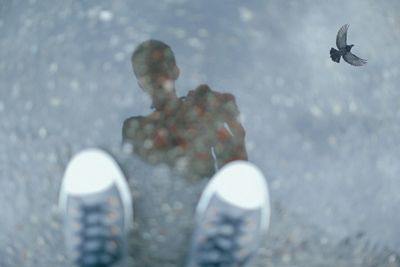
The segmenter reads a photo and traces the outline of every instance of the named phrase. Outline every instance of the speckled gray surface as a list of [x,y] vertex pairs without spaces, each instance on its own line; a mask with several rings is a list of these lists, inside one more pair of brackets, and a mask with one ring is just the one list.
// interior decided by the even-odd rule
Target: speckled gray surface
[[[172,46],[181,69],[181,77],[177,85],[179,95],[183,95],[201,83],[208,83],[212,89],[234,94],[242,114],[250,160],[262,169],[270,183],[273,209],[271,229],[252,266],[399,266],[399,235],[400,113],[400,1],[334,1],[317,3],[313,1],[210,1],[194,2],[182,0],[144,1],[0,1],[0,267],[44,266],[69,266],[63,250],[60,219],[56,205],[59,186],[65,166],[72,154],[86,147],[99,146],[114,154],[127,175],[133,192],[136,224],[131,237],[130,262],[132,266],[179,266],[185,255],[192,225],[194,208],[205,182],[189,183],[162,167],[154,169],[138,159],[123,153],[120,146],[122,121],[129,116],[149,114],[150,101],[138,88],[131,69],[129,57],[135,46],[148,38],[159,38]],[[362,68],[331,62],[328,50],[334,45],[336,32],[345,22],[350,24],[348,39],[357,55],[370,61]]]

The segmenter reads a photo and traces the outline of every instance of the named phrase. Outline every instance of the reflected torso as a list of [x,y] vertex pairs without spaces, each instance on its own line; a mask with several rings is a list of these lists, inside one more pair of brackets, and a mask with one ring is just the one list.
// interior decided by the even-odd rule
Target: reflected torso
[[168,111],[155,111],[146,117],[140,116],[128,118],[123,124],[123,140],[132,144],[136,154],[151,164],[165,163],[181,172],[186,177],[193,179],[211,176],[217,168],[230,161],[237,159],[247,159],[244,143],[245,132],[238,120],[239,113],[234,96],[230,94],[214,92],[206,85],[202,85],[181,98],[176,107]]

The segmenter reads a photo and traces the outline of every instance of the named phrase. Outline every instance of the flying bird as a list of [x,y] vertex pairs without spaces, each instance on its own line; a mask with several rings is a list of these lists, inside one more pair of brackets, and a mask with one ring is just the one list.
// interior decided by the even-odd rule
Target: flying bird
[[340,62],[340,58],[343,57],[344,60],[348,63],[354,66],[361,66],[366,64],[368,60],[362,59],[352,53],[351,52],[352,47],[355,46],[353,44],[349,45],[347,45],[347,31],[350,25],[346,24],[339,29],[339,30],[337,34],[336,41],[336,45],[339,50],[337,50],[333,48],[331,48],[330,52],[330,56],[332,60],[338,63]]

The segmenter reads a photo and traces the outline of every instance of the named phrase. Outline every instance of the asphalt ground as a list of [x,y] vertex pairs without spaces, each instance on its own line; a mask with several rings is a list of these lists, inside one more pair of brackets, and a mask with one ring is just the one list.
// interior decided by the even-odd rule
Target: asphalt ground
[[[132,266],[179,266],[185,257],[192,228],[194,209],[207,179],[191,183],[164,166],[155,168],[121,149],[121,127],[126,117],[150,114],[150,101],[138,88],[130,67],[130,55],[137,44],[150,38],[160,39],[169,44],[175,52],[182,73],[177,85],[179,95],[185,95],[201,83],[207,83],[212,89],[235,95],[242,117],[250,161],[258,165],[267,178],[271,190],[272,214],[271,228],[252,266],[399,266],[399,217],[400,129],[400,71],[398,63],[400,58],[400,1],[333,1],[329,2],[299,1],[212,1],[192,2],[180,0],[156,1],[3,1],[0,5],[0,267],[33,266],[69,266],[64,250],[61,219],[57,207],[58,191],[65,166],[73,154],[87,147],[101,147],[114,154],[127,176],[132,190],[135,212],[135,227],[130,238],[130,262]],[[329,60],[329,49],[335,45],[336,31],[345,23],[350,24],[348,41],[355,44],[353,53],[369,60],[366,66],[358,68]]]

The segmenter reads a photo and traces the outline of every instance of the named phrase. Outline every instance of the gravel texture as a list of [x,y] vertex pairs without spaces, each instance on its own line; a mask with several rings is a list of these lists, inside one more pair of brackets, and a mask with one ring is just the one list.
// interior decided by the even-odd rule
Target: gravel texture
[[[253,266],[297,267],[302,266],[364,266],[400,266],[399,252],[400,158],[400,2],[363,0],[347,1],[196,1],[174,0],[146,1],[98,1],[2,0],[0,7],[0,267],[26,267],[70,266],[64,252],[61,220],[57,208],[58,191],[65,166],[72,155],[82,149],[94,146],[104,148],[115,156],[129,179],[135,208],[135,226],[130,238],[130,266],[180,266],[185,257],[193,223],[194,208],[207,181],[188,182],[164,166],[154,168],[121,149],[121,126],[126,117],[150,114],[150,101],[138,87],[131,69],[130,56],[136,45],[149,38],[159,39],[169,44],[175,52],[182,73],[177,85],[179,95],[184,95],[201,83],[208,83],[212,89],[233,94],[241,111],[250,161],[258,165],[266,175],[270,188],[273,209],[271,227],[265,242],[253,262]],[[350,24],[348,41],[355,44],[354,53],[369,60],[367,66],[356,68],[344,63],[336,64],[329,59],[329,49],[335,45],[336,31],[345,23]]]

